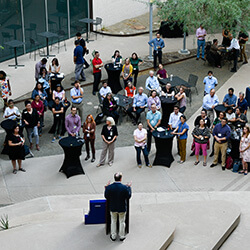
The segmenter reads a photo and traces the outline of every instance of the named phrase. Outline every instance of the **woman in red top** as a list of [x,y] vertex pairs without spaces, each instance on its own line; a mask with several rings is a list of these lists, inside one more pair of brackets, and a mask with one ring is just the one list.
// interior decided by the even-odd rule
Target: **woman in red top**
[[133,98],[135,94],[136,90],[136,89],[130,81],[129,83],[128,81],[127,86],[125,89],[125,96],[131,98]]
[[94,79],[93,90],[92,94],[95,95],[96,95],[96,92],[98,92],[98,86],[100,82],[101,78],[101,67],[103,67],[103,63],[101,59],[99,57],[99,52],[97,51],[95,51],[95,56],[93,60],[92,59],[93,71]]
[[35,108],[39,116],[40,126],[38,128],[38,133],[40,137],[42,134],[42,128],[44,125],[44,106],[43,101],[40,100],[40,96],[38,94],[34,97],[36,98],[32,101],[31,106],[34,110]]

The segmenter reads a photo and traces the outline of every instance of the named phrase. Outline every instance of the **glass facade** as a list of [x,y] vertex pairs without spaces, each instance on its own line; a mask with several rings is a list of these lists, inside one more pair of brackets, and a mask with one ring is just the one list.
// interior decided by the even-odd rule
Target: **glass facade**
[[79,20],[88,16],[88,0],[0,0],[0,47],[0,62],[14,57],[14,50],[4,43],[13,40],[17,40],[25,42],[24,46],[17,49],[18,56],[24,54],[39,48],[45,47],[46,43],[45,37],[39,36],[40,32],[49,31],[57,34],[59,38],[50,39],[50,43],[57,43],[58,39],[63,40],[75,36],[76,32],[86,32],[86,24],[79,22]]

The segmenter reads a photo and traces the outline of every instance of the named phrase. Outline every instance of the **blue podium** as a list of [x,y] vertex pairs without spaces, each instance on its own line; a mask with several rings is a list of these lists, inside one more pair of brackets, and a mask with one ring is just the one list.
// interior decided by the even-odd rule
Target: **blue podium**
[[89,213],[85,215],[85,224],[99,224],[106,223],[106,199],[102,199],[104,200],[90,200],[90,209]]

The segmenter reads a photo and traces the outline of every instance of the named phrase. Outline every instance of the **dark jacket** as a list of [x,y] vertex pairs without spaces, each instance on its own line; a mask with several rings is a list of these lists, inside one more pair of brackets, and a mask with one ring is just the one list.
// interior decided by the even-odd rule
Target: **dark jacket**
[[112,109],[111,107],[110,109],[110,104],[108,99],[105,97],[103,100],[103,113],[109,115],[110,112],[111,114],[111,112],[116,110],[117,108],[117,104],[116,102],[112,97],[111,101],[113,105]]
[[108,200],[111,213],[112,212],[125,212],[127,209],[127,198],[128,200],[131,196],[131,189],[130,187],[125,185],[120,182],[115,182],[106,187],[104,195],[107,200]]
[[89,137],[87,137],[87,135],[88,133],[84,131],[87,130],[87,125],[85,121],[83,125],[84,140],[88,139],[87,138],[91,139],[95,139],[95,135],[96,125],[95,123],[91,123],[90,128],[90,130],[93,130],[94,128],[94,132],[90,132],[89,135]]

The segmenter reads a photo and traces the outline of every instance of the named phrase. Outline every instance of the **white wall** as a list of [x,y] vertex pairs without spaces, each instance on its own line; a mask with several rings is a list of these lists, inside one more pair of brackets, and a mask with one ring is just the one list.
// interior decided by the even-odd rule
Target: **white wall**
[[149,7],[145,4],[137,1],[135,0],[93,0],[93,18],[100,17],[103,19],[103,26],[109,26],[119,22],[126,19],[133,18],[140,15],[147,13],[149,11]]

